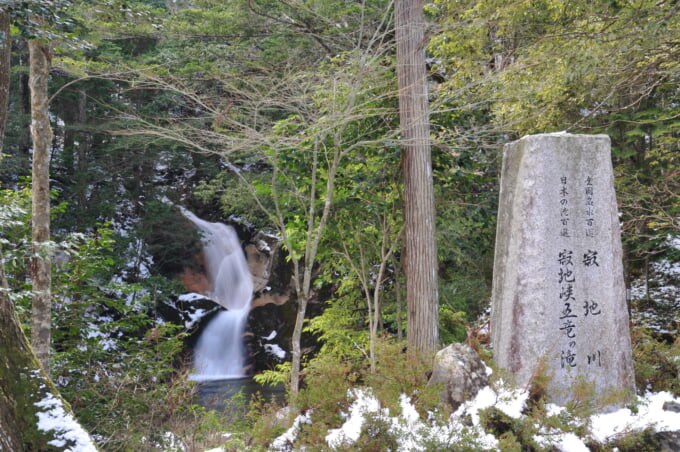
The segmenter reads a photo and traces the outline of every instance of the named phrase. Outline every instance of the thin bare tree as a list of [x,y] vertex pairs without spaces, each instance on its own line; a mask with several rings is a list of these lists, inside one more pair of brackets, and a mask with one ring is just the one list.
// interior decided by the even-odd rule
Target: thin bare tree
[[10,24],[10,16],[8,12],[0,9],[0,155],[3,149],[5,126],[8,112],[11,69],[11,47]]
[[29,45],[30,64],[29,81],[31,96],[31,133],[33,145],[32,178],[32,237],[33,249],[31,261],[31,275],[33,287],[31,340],[33,348],[45,371],[49,373],[49,355],[51,335],[51,266],[49,252],[50,228],[49,168],[52,133],[48,113],[48,83],[51,54],[48,43],[38,40],[30,40]]

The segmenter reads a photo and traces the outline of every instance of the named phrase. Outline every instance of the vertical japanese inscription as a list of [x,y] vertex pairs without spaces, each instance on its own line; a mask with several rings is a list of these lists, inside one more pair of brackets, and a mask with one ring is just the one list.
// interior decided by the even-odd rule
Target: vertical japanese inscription
[[[566,338],[566,348],[562,348],[560,360],[562,368],[576,366],[577,362],[576,351],[576,321],[578,317],[576,313],[575,285],[576,281],[574,270],[574,252],[565,248],[558,253],[558,262],[559,266],[558,275],[560,309],[559,314],[559,330]],[[564,174],[560,177],[559,196],[559,215],[560,237],[570,238],[570,220],[568,178]]]
[[569,206],[567,184],[567,176],[562,176],[560,180],[561,181],[560,190],[560,198],[559,202],[560,206],[560,219],[559,219],[561,227],[560,232],[560,236],[570,238],[569,229],[570,215]]
[[572,250],[564,249],[558,253],[558,261],[559,265],[558,280],[560,291],[559,297],[561,305],[560,315],[559,319],[561,323],[559,330],[566,336],[567,342],[567,349],[562,348],[561,357],[561,368],[568,367],[576,367],[576,326],[575,321],[578,317],[574,309],[572,309],[572,302],[575,301],[574,294],[574,285],[576,281],[574,270],[574,254]]
[[585,216],[584,224],[585,226],[585,237],[594,237],[594,221],[595,223],[594,214],[594,203],[593,198],[594,194],[593,177],[589,175],[585,177],[585,212],[584,210]]
[[[574,367],[581,363],[590,366],[602,366],[602,355],[601,350],[597,349],[578,359],[576,350],[577,346],[577,328],[580,322],[587,322],[597,316],[601,315],[602,310],[598,300],[588,296],[584,289],[577,290],[576,267],[586,279],[596,280],[598,276],[596,273],[599,267],[598,252],[586,244],[585,249],[580,251],[564,248],[558,252],[557,260],[559,265],[557,276],[559,287],[559,329],[565,341],[560,354],[560,362],[561,368]],[[592,176],[588,175],[584,181],[584,234],[586,238],[594,238],[595,217],[594,213],[594,181]],[[568,180],[566,176],[561,176],[560,181],[559,193],[560,237],[570,238],[570,220]],[[587,285],[587,280],[580,283]]]
[[[594,200],[594,179],[592,175],[586,175],[584,182],[584,229],[585,237],[592,240],[594,237],[595,217]],[[592,274],[599,268],[598,257],[598,251],[587,248],[582,255],[581,263],[583,264],[585,274],[596,280],[597,276]],[[601,309],[598,301],[588,297],[583,300],[582,306],[584,322],[592,321],[593,317],[601,315]],[[586,355],[586,364],[589,366],[601,366],[601,351],[598,349]]]

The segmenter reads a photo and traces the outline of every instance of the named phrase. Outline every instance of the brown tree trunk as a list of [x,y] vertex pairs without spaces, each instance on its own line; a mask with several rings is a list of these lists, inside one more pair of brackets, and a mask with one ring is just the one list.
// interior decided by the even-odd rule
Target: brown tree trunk
[[[97,451],[90,438],[75,421],[69,405],[64,401],[36,358],[22,330],[10,298],[0,247],[0,451],[15,452],[25,452],[55,450],[66,450]],[[61,411],[62,424],[46,425],[39,422],[39,413],[48,418],[53,417]]]
[[11,48],[10,25],[10,18],[8,13],[0,10],[0,154],[2,154],[4,141],[4,133],[8,111],[11,64]]
[[77,174],[76,178],[77,184],[77,193],[78,207],[82,213],[87,209],[87,200],[86,196],[87,188],[87,167],[86,163],[90,145],[91,138],[89,132],[86,131],[86,124],[88,119],[87,114],[87,93],[83,90],[79,90],[78,107],[78,123],[83,131],[79,137],[77,157],[78,161],[77,166]]
[[33,287],[32,316],[32,345],[38,359],[47,373],[49,373],[49,355],[51,328],[51,272],[49,252],[46,246],[50,239],[49,167],[52,135],[48,114],[48,83],[50,60],[49,45],[32,39],[29,43],[30,65],[29,82],[31,94],[31,131],[33,146],[32,175],[32,227],[33,255],[31,263],[31,275]]
[[[84,451],[96,451],[95,447],[87,435],[77,424],[67,422],[74,419],[69,406],[61,397],[35,356],[22,330],[9,295],[9,290],[4,271],[2,250],[0,247],[0,451],[23,452],[50,450],[71,450],[77,444]],[[64,410],[66,430],[61,430],[62,426],[40,427],[38,414],[60,409]],[[56,441],[61,447],[52,446]],[[77,442],[72,439],[78,436]]]
[[[75,423],[69,405],[63,400],[51,381],[41,367],[22,330],[14,309],[5,273],[2,248],[0,245],[0,451],[14,452],[56,450],[68,450],[97,451],[89,436]],[[63,408],[62,418],[65,422],[60,425],[44,425],[39,422],[39,414],[49,417],[56,413]],[[9,37],[9,19],[4,12],[0,11],[0,33],[6,32]],[[4,130],[6,114],[0,116],[0,144],[4,139]],[[9,70],[9,64],[3,58],[0,71],[5,69]],[[0,163],[3,156],[0,152]]]
[[438,313],[437,258],[435,236],[435,214],[430,144],[429,139],[429,120],[427,90],[423,9],[423,0],[395,0],[395,13],[400,122],[403,144],[402,161],[403,165],[405,200],[405,265],[408,317],[407,341],[410,354],[433,353],[438,345]]

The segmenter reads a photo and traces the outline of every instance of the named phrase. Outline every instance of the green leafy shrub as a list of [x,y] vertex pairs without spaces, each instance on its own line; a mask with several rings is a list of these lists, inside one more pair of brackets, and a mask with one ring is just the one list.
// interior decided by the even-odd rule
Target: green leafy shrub
[[429,386],[427,383],[432,370],[432,356],[419,355],[415,357],[409,357],[405,351],[405,342],[388,339],[380,339],[376,346],[378,361],[378,365],[375,374],[365,371],[362,379],[363,383],[372,388],[383,406],[388,407],[391,412],[398,412],[399,408],[398,403],[401,394],[406,394],[415,405],[422,416],[439,405],[441,388],[437,385]]
[[680,395],[680,339],[676,339],[672,344],[656,339],[648,330],[637,327],[631,331],[633,350],[633,357],[636,383],[640,389],[656,391],[668,391],[676,395]]
[[391,422],[381,415],[373,413],[367,413],[364,419],[359,439],[352,447],[358,451],[373,451],[398,450],[400,443],[398,438],[391,429]]

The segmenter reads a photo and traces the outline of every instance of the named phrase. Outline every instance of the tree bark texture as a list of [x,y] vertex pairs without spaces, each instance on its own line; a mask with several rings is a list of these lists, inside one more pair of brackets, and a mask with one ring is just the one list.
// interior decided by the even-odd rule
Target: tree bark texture
[[437,258],[435,236],[435,213],[430,143],[429,138],[429,117],[425,55],[424,50],[425,40],[424,35],[423,0],[395,0],[395,14],[400,123],[403,143],[402,157],[405,201],[405,268],[408,314],[407,342],[409,354],[434,353],[438,345],[438,313]]
[[32,236],[33,248],[31,264],[31,275],[33,286],[32,315],[32,346],[45,371],[49,373],[49,354],[51,330],[51,271],[49,251],[47,245],[50,239],[49,169],[52,134],[48,114],[48,83],[50,60],[50,52],[48,44],[33,39],[29,44],[30,64],[29,83],[31,95],[31,133],[33,145],[32,176]]
[[[17,452],[72,450],[76,443],[69,439],[68,432],[39,428],[39,414],[50,412],[50,407],[35,405],[50,399],[64,410],[64,415],[72,417],[70,406],[64,401],[36,358],[22,330],[11,300],[5,275],[1,249],[0,250],[0,451]],[[91,447],[78,449],[92,451],[96,450],[90,443]]]
[[[0,450],[14,451],[21,452],[39,444],[40,433],[37,426],[34,403],[42,399],[38,395],[40,382],[35,382],[36,378],[41,376],[40,365],[33,354],[23,333],[8,293],[4,271],[4,267],[0,260]],[[42,441],[42,447],[46,446],[46,441]],[[34,450],[41,450],[39,446]]]
[[10,25],[10,19],[9,14],[5,11],[0,10],[0,162],[2,158],[1,155],[4,149],[4,134],[8,111],[11,68],[11,48]]
[[308,300],[306,296],[298,297],[298,305],[294,330],[291,339],[291,353],[292,357],[291,368],[291,376],[290,393],[292,398],[291,403],[297,403],[296,399],[299,392],[300,378],[302,361],[301,342],[302,332],[306,310],[308,304]]

